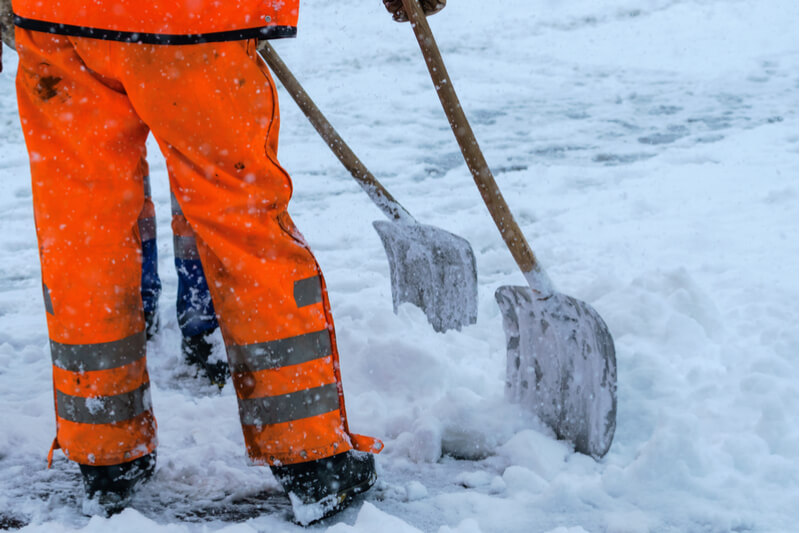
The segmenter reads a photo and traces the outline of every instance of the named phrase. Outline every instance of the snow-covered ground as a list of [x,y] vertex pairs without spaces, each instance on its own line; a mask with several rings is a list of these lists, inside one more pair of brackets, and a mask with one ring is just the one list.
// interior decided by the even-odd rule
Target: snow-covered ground
[[[351,428],[384,439],[379,484],[346,512],[308,529],[335,532],[553,532],[796,532],[798,528],[798,5],[793,0],[502,0],[455,0],[431,21],[458,92],[497,179],[533,247],[560,290],[592,304],[606,320],[616,340],[619,381],[618,427],[610,452],[599,464],[557,441],[528,412],[504,401],[505,339],[493,292],[499,285],[524,283],[480,200],[443,115],[409,26],[392,23],[378,0],[304,0],[298,39],[275,43],[277,50],[368,167],[418,219],[468,238],[478,259],[479,323],[460,332],[434,333],[419,310],[407,304],[393,314],[387,261],[370,221],[383,218],[327,149],[284,92],[280,157],[296,183],[291,211],[325,271],[334,307]],[[163,331],[147,348],[160,443],[158,475],[125,512],[108,520],[80,515],[77,467],[58,455],[51,471],[44,459],[54,434],[49,351],[41,293],[26,152],[16,115],[13,85],[16,57],[6,50],[6,69],[0,76],[0,466],[0,529],[23,526],[23,532],[149,532],[224,531],[230,533],[297,531],[268,468],[247,466],[232,387],[220,392],[193,377],[179,356],[167,175],[154,143],[151,147],[153,191],[158,213]],[[235,500],[263,501],[263,511],[246,521],[235,521]]]

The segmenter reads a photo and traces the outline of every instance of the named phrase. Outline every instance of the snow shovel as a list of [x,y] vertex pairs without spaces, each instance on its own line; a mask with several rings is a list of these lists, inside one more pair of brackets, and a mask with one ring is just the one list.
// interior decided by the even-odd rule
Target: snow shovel
[[598,313],[586,303],[556,291],[530,248],[509,209],[484,158],[461,106],[425,16],[417,0],[402,0],[405,9],[424,56],[435,87],[464,157],[482,196],[504,240],[528,283],[527,287],[502,286],[497,290],[495,296],[502,313],[507,342],[507,397],[528,407],[562,439],[571,441],[577,451],[589,455],[598,460],[604,456],[610,447],[616,425],[616,364],[614,342],[606,325]]
[[475,258],[470,244],[464,239],[437,227],[420,224],[372,175],[331,125],[269,43],[262,40],[257,47],[267,63],[320,135],[366,193],[390,221],[374,221],[373,225],[382,240],[390,266],[394,312],[405,301],[421,308],[432,326],[438,333],[476,323],[477,317],[477,278]]

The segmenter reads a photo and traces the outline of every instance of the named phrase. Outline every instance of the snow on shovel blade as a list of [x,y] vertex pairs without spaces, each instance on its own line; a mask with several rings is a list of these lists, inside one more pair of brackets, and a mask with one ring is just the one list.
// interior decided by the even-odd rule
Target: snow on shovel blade
[[464,326],[474,324],[477,319],[477,284],[476,261],[470,245],[465,239],[436,227],[415,223],[407,223],[392,221],[374,221],[373,225],[381,238],[387,255],[390,267],[393,301],[395,313],[402,302],[409,302],[421,308],[432,326],[439,333],[453,328],[459,330]]
[[503,286],[497,289],[495,296],[502,313],[507,342],[507,374],[506,393],[509,400],[530,408],[543,422],[553,429],[559,439],[571,441],[577,451],[598,459],[604,456],[611,445],[616,425],[616,391],[617,383],[615,349],[613,340],[606,325],[598,313],[586,303],[557,292],[547,299],[539,299],[529,287]]

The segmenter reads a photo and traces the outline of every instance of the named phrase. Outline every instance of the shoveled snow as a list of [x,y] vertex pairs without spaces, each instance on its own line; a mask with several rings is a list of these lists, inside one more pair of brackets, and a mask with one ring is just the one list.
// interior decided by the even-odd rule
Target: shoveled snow
[[[466,112],[510,207],[557,288],[596,307],[615,337],[619,375],[618,429],[610,452],[599,464],[559,441],[524,409],[504,401],[505,339],[493,293],[498,286],[524,282],[481,202],[441,110],[410,28],[392,22],[378,0],[305,0],[298,39],[274,43],[277,50],[365,164],[417,219],[469,239],[478,260],[479,322],[458,332],[434,333],[420,310],[406,304],[393,314],[387,261],[371,222],[382,217],[282,91],[281,161],[294,178],[295,194],[290,211],[316,253],[331,292],[351,429],[383,439],[378,485],[341,514],[309,527],[312,531],[478,533],[797,532],[798,526],[798,7],[796,2],[727,0],[553,0],[453,1],[430,21]],[[164,294],[161,300],[162,332],[147,346],[153,404],[159,423],[159,465],[154,479],[122,514],[108,519],[81,516],[78,469],[57,452],[52,470],[46,470],[46,455],[54,434],[50,361],[33,222],[27,157],[14,106],[15,55],[6,50],[0,88],[0,402],[0,528],[24,524],[23,532],[170,533],[204,531],[235,533],[301,531],[268,468],[247,466],[232,386],[219,391],[194,377],[179,355],[167,175],[155,143],[150,148]],[[267,502],[251,517],[206,512],[234,507],[239,500]]]

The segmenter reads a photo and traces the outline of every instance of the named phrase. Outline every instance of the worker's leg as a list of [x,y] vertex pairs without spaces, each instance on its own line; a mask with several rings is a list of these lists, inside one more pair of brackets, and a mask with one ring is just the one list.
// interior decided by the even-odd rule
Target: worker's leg
[[[172,208],[172,227],[174,238],[174,258],[178,280],[176,307],[178,323],[182,334],[181,350],[187,362],[195,366],[215,384],[224,386],[228,373],[227,361],[209,360],[212,353],[212,345],[207,338],[218,326],[210,294],[196,247],[193,232],[180,211],[179,206],[173,195]],[[142,242],[142,273],[141,290],[147,336],[148,340],[159,330],[158,302],[162,287],[158,272],[158,261],[155,208],[152,200],[148,162],[143,158],[141,162],[141,172],[144,177],[144,206],[139,216],[138,224]]]
[[138,220],[139,231],[142,243],[142,267],[141,290],[147,337],[148,339],[157,333],[159,327],[158,304],[162,286],[158,273],[158,259],[156,235],[156,214],[151,195],[149,168],[147,161],[143,157],[140,167],[143,176],[144,190],[144,205]]
[[144,203],[144,185],[139,167],[148,130],[136,114],[122,89],[94,73],[99,67],[86,65],[68,38],[17,29],[16,38],[19,61],[17,91],[19,110],[31,162],[34,211],[40,251],[46,313],[52,354],[58,444],[69,458],[85,465],[119,465],[150,454],[156,446],[156,426],[151,407],[145,352],[145,337],[141,293],[141,241],[137,220]]
[[178,287],[176,307],[178,322],[182,335],[181,349],[185,359],[189,364],[193,365],[213,383],[221,387],[225,384],[229,371],[227,361],[215,360],[212,356],[212,346],[209,337],[219,327],[207,282],[200,259],[194,231],[184,216],[178,201],[172,193],[171,197],[172,211],[172,223],[175,265],[178,277]]
[[166,155],[173,193],[196,236],[197,246],[225,340],[239,402],[240,415],[249,457],[257,463],[294,464],[328,457],[364,445],[359,439],[352,439],[346,422],[333,323],[324,282],[317,263],[286,211],[292,188],[290,178],[277,161],[278,112],[274,87],[265,68],[254,59],[243,43],[216,43],[186,46],[156,46],[113,43],[97,44],[89,40],[79,42],[82,55],[105,54],[109,49],[114,76],[121,80],[138,115],[149,125]]
[[178,276],[177,316],[179,326],[184,337],[190,337],[208,334],[214,331],[218,326],[217,320],[207,282],[203,272],[196,243],[194,232],[181,211],[181,207],[174,195],[172,195],[172,224],[175,265]]

